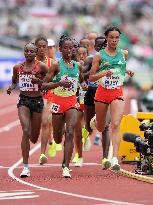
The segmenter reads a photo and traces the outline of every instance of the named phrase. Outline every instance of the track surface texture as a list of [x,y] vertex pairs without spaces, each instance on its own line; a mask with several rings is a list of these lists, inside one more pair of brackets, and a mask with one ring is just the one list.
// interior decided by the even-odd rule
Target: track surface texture
[[[88,152],[84,152],[84,164],[82,168],[77,168],[72,165],[72,179],[66,179],[62,178],[62,171],[61,166],[62,156],[62,152],[58,152],[55,158],[48,158],[48,164],[41,166],[38,164],[38,160],[40,153],[40,141],[35,145],[31,145],[30,159],[29,161],[31,173],[31,177],[24,179],[19,178],[19,175],[22,169],[22,164],[20,144],[22,132],[18,119],[16,103],[19,94],[14,92],[11,96],[6,95],[5,91],[0,93],[1,98],[0,105],[0,181],[0,205],[31,205],[35,204],[40,205],[114,205],[122,204],[120,205],[134,205],[138,204],[149,205],[153,205],[153,185],[118,175],[110,170],[102,170],[100,163],[102,155],[101,145],[97,146],[93,144],[94,135],[91,139],[92,141],[92,149]],[[121,167],[126,170],[134,171],[134,165],[129,165],[121,164]],[[127,95],[129,96],[130,90],[126,90]]]

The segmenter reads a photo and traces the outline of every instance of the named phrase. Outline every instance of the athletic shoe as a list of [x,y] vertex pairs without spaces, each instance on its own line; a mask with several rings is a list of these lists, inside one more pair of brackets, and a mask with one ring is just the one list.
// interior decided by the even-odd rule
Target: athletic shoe
[[55,144],[56,151],[62,151],[62,145],[60,144],[58,144],[54,142]]
[[102,168],[105,169],[107,169],[111,167],[111,163],[107,158],[103,158],[101,164],[102,164]]
[[120,169],[120,165],[119,165],[117,157],[113,157],[112,160],[111,166],[112,170],[117,171],[121,170]]
[[46,161],[48,160],[45,154],[41,154],[39,158],[39,164],[42,165],[48,162]]
[[56,145],[54,141],[52,144],[49,144],[48,153],[49,156],[51,157],[55,157],[56,155]]
[[78,159],[75,164],[75,167],[82,167],[83,163],[83,157],[82,157],[78,158]]
[[91,129],[95,129],[95,127],[96,115],[90,120],[90,125]]
[[25,167],[24,167],[20,175],[21,178],[29,177],[30,176],[30,172],[29,168]]
[[100,136],[98,135],[96,135],[94,141],[94,145],[99,145],[100,143]]
[[71,178],[70,169],[68,167],[64,167],[63,170],[62,176],[65,178]]
[[72,161],[72,163],[76,163],[78,159],[78,153],[76,152]]
[[89,151],[91,148],[91,142],[90,137],[87,137],[85,140],[84,144],[83,145],[83,151]]
[[[62,162],[62,169],[64,169],[66,167],[64,162],[63,164]],[[72,172],[72,169],[69,168],[69,171]]]
[[89,136],[89,134],[88,130],[84,127],[82,129],[82,138],[85,139]]

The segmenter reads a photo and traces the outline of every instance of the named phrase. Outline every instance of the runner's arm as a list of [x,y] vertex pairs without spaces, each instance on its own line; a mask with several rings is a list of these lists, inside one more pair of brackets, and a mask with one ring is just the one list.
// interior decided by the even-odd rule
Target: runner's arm
[[[134,72],[130,69],[126,68],[126,72],[131,78],[134,74]],[[124,50],[122,51],[125,59],[126,61],[128,58],[128,51],[126,50]]]
[[19,66],[20,65],[15,65],[13,68],[12,82],[12,84],[8,87],[7,91],[7,95],[8,93],[10,95],[13,89],[15,89],[17,85],[17,78],[18,80],[17,70]]
[[101,57],[99,53],[97,53],[94,57],[92,63],[92,65],[89,77],[89,81],[94,82],[105,76],[110,76],[112,75],[112,71],[108,70],[103,72],[98,72],[97,74],[97,71],[99,67],[101,59]]

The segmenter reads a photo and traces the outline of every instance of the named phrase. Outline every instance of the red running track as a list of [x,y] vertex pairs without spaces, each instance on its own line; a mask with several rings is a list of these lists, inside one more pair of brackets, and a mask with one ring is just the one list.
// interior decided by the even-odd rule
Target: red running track
[[[120,176],[117,175],[109,170],[102,170],[99,164],[102,156],[101,153],[101,147],[93,145],[90,152],[84,152],[84,159],[85,165],[81,168],[72,167],[72,179],[65,179],[61,177],[62,172],[60,164],[62,160],[62,152],[59,152],[55,158],[49,158],[47,165],[41,167],[38,163],[38,159],[40,152],[40,143],[31,147],[31,154],[29,164],[30,162],[31,177],[24,179],[20,179],[19,177],[22,167],[20,144],[21,136],[21,128],[18,121],[17,110],[15,104],[17,100],[18,94],[14,93],[13,95],[9,96],[4,93],[0,93],[1,98],[0,105],[0,181],[0,204],[5,205],[29,205],[33,204],[42,205],[104,205],[119,205],[117,204],[126,205],[135,205],[137,204],[152,205],[153,194],[153,185]],[[123,168],[132,170],[135,168],[131,165],[121,165]]]

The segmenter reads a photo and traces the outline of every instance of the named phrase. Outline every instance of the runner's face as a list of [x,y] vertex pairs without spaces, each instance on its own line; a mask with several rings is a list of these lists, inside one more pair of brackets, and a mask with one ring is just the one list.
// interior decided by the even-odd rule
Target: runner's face
[[46,41],[42,40],[41,40],[39,41],[38,41],[36,45],[38,49],[38,51],[37,55],[40,56],[45,56],[47,52],[48,47],[48,43]]
[[73,42],[69,40],[68,40],[64,42],[61,48],[62,55],[64,59],[71,59],[72,55],[73,46]]
[[117,47],[119,40],[120,35],[118,31],[110,31],[107,36],[106,38],[107,40],[108,47],[115,49]]
[[31,61],[35,59],[37,53],[36,48],[34,45],[29,45],[31,44],[27,45],[26,45],[24,49],[24,53],[26,60],[30,60]]
[[79,48],[78,51],[77,56],[77,60],[80,61],[80,60],[85,61],[85,60],[87,57],[87,50],[84,48]]

